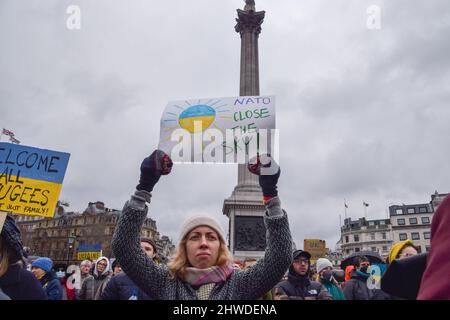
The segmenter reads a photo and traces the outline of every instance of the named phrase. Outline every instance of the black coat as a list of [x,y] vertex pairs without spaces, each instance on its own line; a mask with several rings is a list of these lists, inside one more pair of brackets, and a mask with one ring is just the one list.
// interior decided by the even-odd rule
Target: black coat
[[150,298],[136,286],[128,276],[123,272],[122,272],[117,275],[113,276],[106,286],[102,294],[101,299],[104,300],[130,300],[131,297],[136,297],[137,300],[150,300]]
[[288,275],[288,280],[280,282],[275,286],[281,293],[285,295],[291,300],[332,300],[332,296],[325,287],[320,283],[315,281],[311,281],[307,276],[301,276],[297,274],[293,271],[291,266]]
[[24,269],[18,264],[14,264],[9,266],[7,271],[0,279],[0,286],[5,294],[9,296],[13,300],[47,300],[47,296],[39,281],[37,279],[32,273]]

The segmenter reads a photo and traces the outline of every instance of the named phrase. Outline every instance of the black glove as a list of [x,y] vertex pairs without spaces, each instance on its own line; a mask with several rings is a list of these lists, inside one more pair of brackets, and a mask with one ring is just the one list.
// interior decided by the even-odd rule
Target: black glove
[[167,154],[160,150],[155,150],[150,156],[144,159],[141,165],[140,170],[141,171],[139,183],[136,188],[138,190],[144,190],[150,192],[154,189],[153,188],[159,180],[162,175],[166,175],[170,173],[172,168],[173,164],[170,158]]
[[259,176],[259,183],[262,189],[263,195],[265,197],[274,197],[278,196],[277,187],[277,183],[281,172],[280,168],[273,159],[269,155],[265,155],[261,156],[258,156],[250,160],[248,164],[248,169],[250,172]]

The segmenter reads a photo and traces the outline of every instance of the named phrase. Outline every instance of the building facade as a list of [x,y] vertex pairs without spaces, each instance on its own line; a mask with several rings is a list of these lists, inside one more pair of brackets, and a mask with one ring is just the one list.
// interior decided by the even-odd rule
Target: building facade
[[389,207],[389,211],[392,224],[392,230],[394,242],[402,241],[408,239],[412,240],[417,248],[419,253],[424,252],[428,252],[430,247],[431,231],[431,224],[433,215],[439,205],[448,194],[440,194],[436,191],[431,197],[431,201],[428,203],[404,205],[394,205]]
[[[65,264],[80,263],[76,260],[77,246],[84,244],[100,244],[102,249],[102,255],[110,258],[114,257],[111,248],[111,240],[121,212],[122,211],[106,208],[103,202],[98,201],[89,204],[86,210],[82,213],[68,212],[64,209],[57,209],[54,217],[50,219],[46,218],[36,217],[18,216],[16,220],[19,227],[21,229],[24,246],[28,247],[29,255],[50,257],[54,261],[55,265],[60,264]],[[141,237],[148,237],[154,239],[157,244],[158,250],[164,254],[170,255],[174,248],[171,242],[167,237],[163,237],[161,242],[159,231],[157,231],[156,222],[150,218],[146,218],[141,231]]]
[[431,235],[431,224],[433,215],[439,205],[448,194],[441,194],[436,191],[431,197],[431,201],[427,203],[417,204],[411,204],[393,205],[389,207],[390,219],[370,220],[363,218],[354,221],[349,218],[344,220],[344,226],[341,227],[341,239],[339,242],[339,252],[345,257],[355,252],[364,251],[373,251],[378,253],[385,258],[389,253],[391,247],[394,243],[408,239],[412,240],[419,253],[429,251]]
[[383,257],[387,256],[392,245],[393,241],[391,229],[391,223],[390,219],[367,220],[366,218],[361,218],[357,220],[351,220],[351,218],[344,219],[344,226],[341,227],[341,237],[342,241],[340,248],[343,256],[347,256],[353,253],[363,251],[371,251],[376,252]]

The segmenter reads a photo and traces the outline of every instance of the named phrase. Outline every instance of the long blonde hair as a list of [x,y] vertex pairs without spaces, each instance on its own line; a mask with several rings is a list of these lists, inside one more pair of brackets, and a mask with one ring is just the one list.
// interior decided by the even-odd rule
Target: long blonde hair
[[[175,254],[171,260],[167,265],[170,271],[173,278],[177,277],[183,280],[185,279],[186,269],[191,266],[187,258],[186,245],[188,234],[179,243]],[[233,258],[228,248],[223,240],[219,236],[220,245],[219,249],[218,258],[215,265],[220,267],[224,265],[228,262],[232,262]]]
[[1,277],[5,274],[7,270],[9,265],[8,252],[6,245],[7,244],[4,244],[3,240],[0,236],[0,277]]

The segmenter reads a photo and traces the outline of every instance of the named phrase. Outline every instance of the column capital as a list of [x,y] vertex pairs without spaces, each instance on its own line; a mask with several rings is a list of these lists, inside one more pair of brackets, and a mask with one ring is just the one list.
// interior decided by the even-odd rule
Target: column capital
[[240,33],[242,37],[243,33],[254,33],[258,35],[261,31],[261,26],[264,20],[265,15],[265,11],[257,11],[259,12],[251,11],[245,11],[237,8],[238,18],[236,18],[237,23],[235,27],[236,32]]

